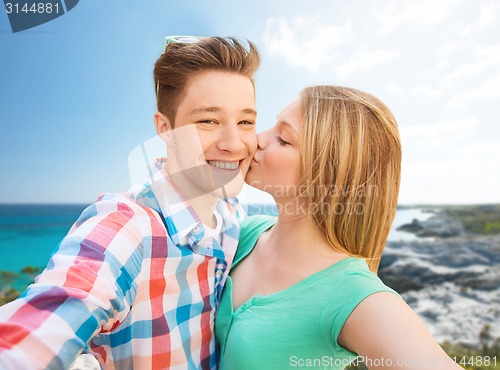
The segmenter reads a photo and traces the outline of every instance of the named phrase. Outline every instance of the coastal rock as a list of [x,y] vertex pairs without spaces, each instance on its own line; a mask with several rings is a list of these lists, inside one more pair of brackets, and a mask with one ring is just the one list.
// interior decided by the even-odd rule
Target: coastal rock
[[445,238],[423,239],[412,241],[391,241],[387,243],[380,263],[379,276],[388,285],[400,293],[405,300],[426,323],[428,328],[437,340],[441,342],[445,340],[475,347],[479,346],[480,332],[486,323],[492,328],[492,338],[500,338],[500,235],[468,235],[462,233],[458,236]]
[[397,230],[411,232],[420,237],[436,237],[445,238],[460,235],[465,231],[461,221],[450,217],[444,212],[438,212],[428,219],[423,221],[415,219],[413,219],[411,223],[400,226]]
[[472,238],[465,236],[443,239],[407,241],[394,241],[388,242],[381,260],[379,271],[379,276],[385,281],[403,285],[408,288],[399,287],[399,293],[409,290],[416,290],[420,287],[452,281],[459,286],[488,290],[499,288],[500,270],[500,236],[485,236]]

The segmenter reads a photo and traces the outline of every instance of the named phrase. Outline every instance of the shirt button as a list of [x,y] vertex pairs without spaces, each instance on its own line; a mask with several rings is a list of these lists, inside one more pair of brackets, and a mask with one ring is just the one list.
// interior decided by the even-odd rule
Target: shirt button
[[222,271],[221,270],[217,270],[215,274],[215,275],[218,279],[222,274]]

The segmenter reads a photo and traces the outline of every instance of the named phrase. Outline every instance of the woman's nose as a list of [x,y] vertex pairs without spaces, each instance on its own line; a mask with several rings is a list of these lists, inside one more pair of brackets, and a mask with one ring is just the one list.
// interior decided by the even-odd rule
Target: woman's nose
[[266,133],[268,133],[268,131],[267,131],[257,134],[257,149],[261,149],[260,150],[264,149],[267,145],[268,140],[267,137]]

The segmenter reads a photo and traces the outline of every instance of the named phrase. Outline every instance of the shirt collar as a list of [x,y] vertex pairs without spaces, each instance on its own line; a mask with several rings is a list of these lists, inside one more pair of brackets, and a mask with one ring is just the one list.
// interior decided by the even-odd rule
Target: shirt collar
[[178,245],[191,244],[190,241],[195,242],[202,239],[204,233],[201,221],[189,203],[178,189],[164,168],[166,162],[166,158],[160,158],[155,161],[154,166],[155,171],[150,179],[149,184],[154,194],[160,208],[161,213],[165,221],[167,230],[174,243]]

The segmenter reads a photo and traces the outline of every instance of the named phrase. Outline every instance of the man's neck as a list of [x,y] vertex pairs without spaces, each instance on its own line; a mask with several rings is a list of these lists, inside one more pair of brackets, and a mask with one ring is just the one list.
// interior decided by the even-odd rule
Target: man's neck
[[216,220],[214,216],[216,206],[220,198],[217,197],[210,193],[205,193],[190,180],[183,176],[182,172],[172,172],[167,165],[168,161],[164,166],[165,171],[167,172],[177,189],[183,196],[190,205],[196,214],[204,224],[210,227],[215,227],[216,223]]
[[209,226],[207,227],[215,228],[217,223],[216,218],[214,215],[217,203],[219,199],[209,194],[196,198],[188,200],[191,206],[198,216],[204,225]]

